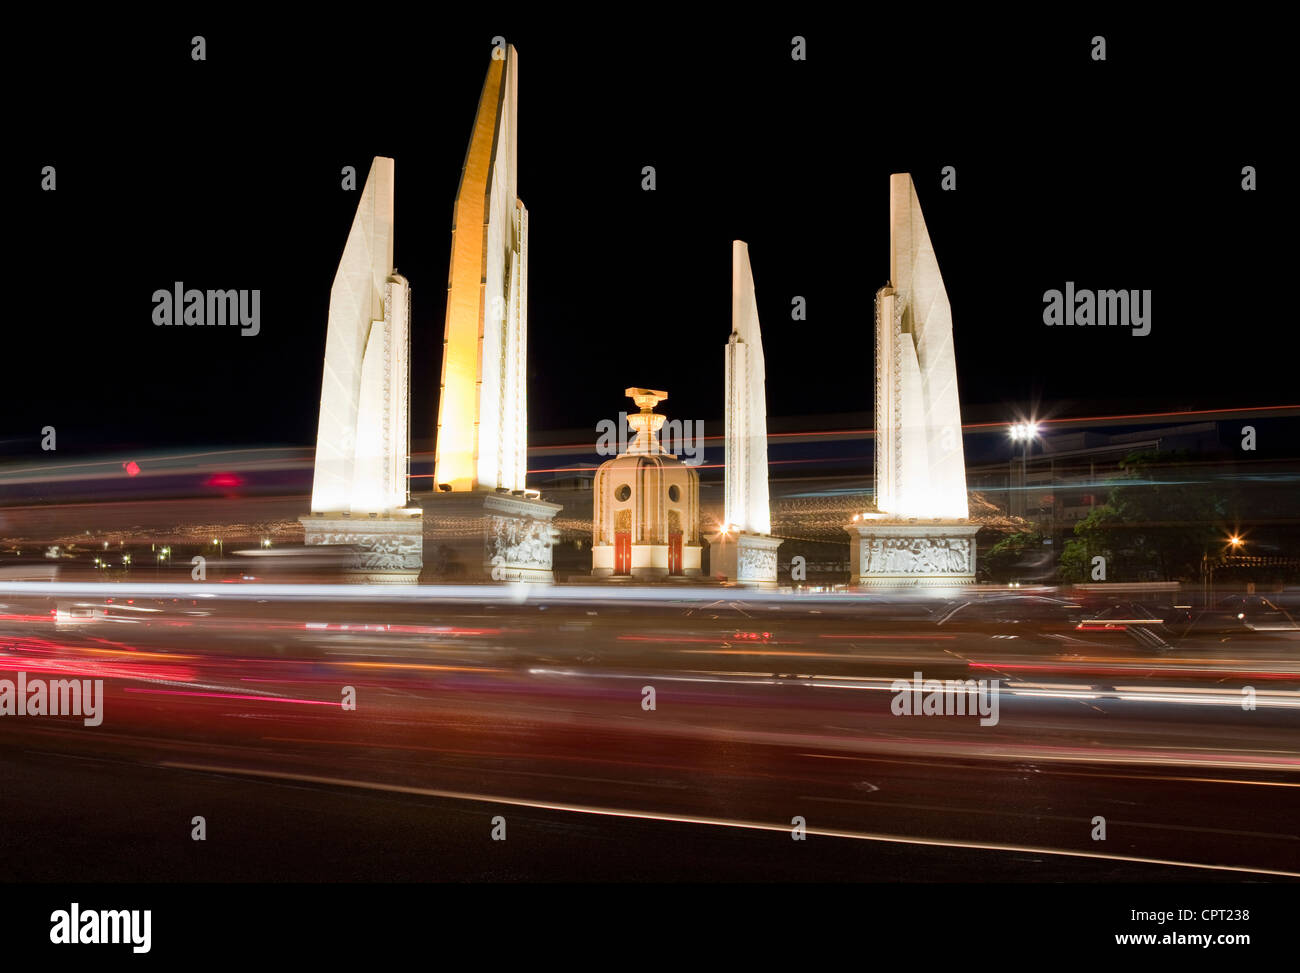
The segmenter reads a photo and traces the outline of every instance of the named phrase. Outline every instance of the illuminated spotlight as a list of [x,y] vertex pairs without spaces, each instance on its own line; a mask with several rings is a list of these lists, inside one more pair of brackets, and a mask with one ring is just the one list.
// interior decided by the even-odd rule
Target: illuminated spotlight
[[264,537],[261,541],[261,546],[264,548],[271,548],[271,540]]
[[1234,547],[1238,547],[1244,543],[1243,539],[1239,536],[1233,535],[1228,538],[1228,543]]

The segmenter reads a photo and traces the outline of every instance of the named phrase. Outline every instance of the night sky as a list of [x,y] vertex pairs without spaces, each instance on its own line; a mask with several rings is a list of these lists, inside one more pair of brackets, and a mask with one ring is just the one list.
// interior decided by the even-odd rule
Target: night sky
[[[1030,409],[1052,416],[1276,404],[1295,401],[1294,311],[1289,303],[1294,244],[1278,231],[1288,173],[1278,156],[1295,119],[1273,88],[1274,52],[1245,46],[1228,26],[1185,22],[1174,33],[1135,29],[1122,20],[952,21],[928,12],[906,21],[769,20],[744,29],[630,9],[627,23],[580,23],[575,15],[413,23],[279,23],[190,20],[25,38],[13,64],[33,85],[16,100],[4,166],[13,195],[9,290],[0,455],[38,453],[41,426],[57,427],[60,452],[314,443],[329,291],[360,193],[340,190],[341,167],[356,166],[359,190],[374,154],[396,158],[396,264],[414,288],[413,440],[427,449],[435,423],[452,205],[494,34],[516,45],[519,57],[519,192],[530,213],[530,424],[535,432],[590,427],[630,406],[621,391],[632,384],[669,390],[668,415],[714,421],[722,416],[723,350],[730,328],[730,241],[749,242],[763,328],[770,414],[789,417],[871,412],[874,293],[888,278],[888,174],[912,171],[953,307],[959,380],[966,416],[998,418]],[[1071,280],[1081,287],[1152,289],[1152,332],[1045,327],[1042,294]],[[261,288],[261,333],[152,325],[152,293],[177,281],[198,289]],[[1258,167],[1259,191],[1241,191],[1242,165]],[[208,61],[190,60],[190,36],[206,36]],[[57,191],[40,191],[41,166],[57,166]],[[1090,60],[1092,35],[1106,35],[1108,61]],[[790,59],[792,35],[807,36],[808,61]],[[940,190],[942,166],[956,166],[957,191]],[[793,296],[807,298],[807,322],[790,320]],[[657,167],[657,191],[641,190],[642,166]]]

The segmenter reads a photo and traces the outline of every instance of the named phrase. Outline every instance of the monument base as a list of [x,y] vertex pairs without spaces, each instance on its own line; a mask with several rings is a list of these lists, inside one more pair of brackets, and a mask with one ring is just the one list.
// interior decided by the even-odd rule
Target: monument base
[[415,499],[424,511],[423,582],[553,582],[552,550],[557,532],[551,521],[563,506],[510,492],[480,490],[426,494]]
[[617,581],[631,580],[652,582],[697,579],[701,576],[702,546],[698,545],[684,545],[681,549],[681,561],[675,573],[670,547],[666,544],[630,544],[628,551],[628,557],[625,563],[619,563],[614,545],[593,545],[592,550],[593,566],[590,577],[600,580],[607,579]]
[[969,584],[975,581],[976,535],[980,526],[962,521],[919,521],[893,522],[867,518],[845,527],[850,536],[850,580],[852,584],[875,586],[940,586]]
[[305,545],[347,545],[353,549],[344,562],[344,570],[348,580],[363,583],[413,584],[417,582],[422,568],[422,518],[419,510],[406,510],[388,514],[370,514],[346,512],[312,513],[298,519],[304,529]]
[[717,534],[709,536],[710,554],[710,573],[715,577],[723,577],[727,580],[759,587],[775,587],[778,581],[777,564],[777,550],[782,543],[782,539],[766,535],[743,532],[739,533]]

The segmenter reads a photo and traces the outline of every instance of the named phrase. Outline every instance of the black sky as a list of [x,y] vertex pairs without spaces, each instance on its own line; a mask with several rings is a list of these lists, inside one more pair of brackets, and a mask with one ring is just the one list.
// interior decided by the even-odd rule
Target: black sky
[[[588,427],[626,407],[625,385],[667,388],[669,415],[714,420],[722,414],[723,347],[729,330],[730,240],[749,241],[764,332],[769,410],[776,416],[869,412],[872,394],[872,295],[888,278],[888,174],[912,171],[952,303],[962,403],[996,417],[1032,407],[1052,415],[1276,404],[1295,400],[1294,315],[1288,299],[1294,248],[1281,142],[1295,122],[1271,74],[1281,68],[1266,28],[1189,23],[1161,32],[1114,18],[959,22],[919,10],[911,20],[779,18],[742,31],[657,12],[643,23],[585,22],[577,13],[403,26],[391,37],[364,18],[329,26],[191,18],[69,37],[49,30],[28,35],[10,68],[29,80],[13,110],[7,181],[18,202],[8,230],[17,252],[5,331],[0,453],[36,450],[42,425],[58,428],[60,451],[314,442],[329,291],[358,197],[339,188],[344,164],[364,175],[374,154],[396,158],[396,264],[414,288],[414,439],[428,443],[436,407],[452,204],[493,36],[503,34],[519,49],[519,192],[530,212],[530,411],[533,430]],[[1070,279],[1082,287],[1152,289],[1153,333],[1046,328],[1042,293]],[[151,293],[180,280],[188,287],[262,289],[262,331],[153,327]],[[191,62],[189,38],[204,33],[209,60]],[[1258,167],[1260,191],[1242,192],[1240,169]],[[40,192],[40,168],[57,166],[58,190]],[[1089,59],[1092,35],[1107,36],[1108,61]],[[808,61],[791,61],[792,35],[807,36]],[[957,191],[940,191],[942,166],[957,167]],[[807,322],[789,319],[794,295],[807,298]],[[641,190],[642,166],[656,166],[657,191]]]

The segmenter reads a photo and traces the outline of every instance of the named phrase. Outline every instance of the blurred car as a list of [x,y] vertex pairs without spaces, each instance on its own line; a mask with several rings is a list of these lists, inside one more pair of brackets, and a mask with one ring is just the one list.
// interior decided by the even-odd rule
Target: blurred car
[[367,551],[360,546],[352,544],[331,545],[283,545],[273,548],[257,548],[233,551],[232,563],[239,565],[238,581],[279,583],[336,580],[350,570],[362,570]]
[[1191,619],[1189,609],[1172,606],[1156,606],[1134,601],[1120,601],[1111,604],[1089,615],[1076,626],[1076,632],[1085,633],[1090,640],[1104,639],[1109,635],[1126,644],[1135,642],[1140,646],[1160,651],[1172,648],[1169,640],[1185,633]]
[[1077,602],[1037,595],[996,595],[948,604],[940,609],[933,620],[939,627],[958,631],[994,635],[1047,635],[1055,633],[1063,634],[1072,631],[1083,618],[1083,607]]
[[1220,613],[1227,614],[1251,631],[1291,631],[1300,630],[1300,626],[1293,615],[1265,597],[1251,594],[1229,596],[1220,600],[1216,607]]

